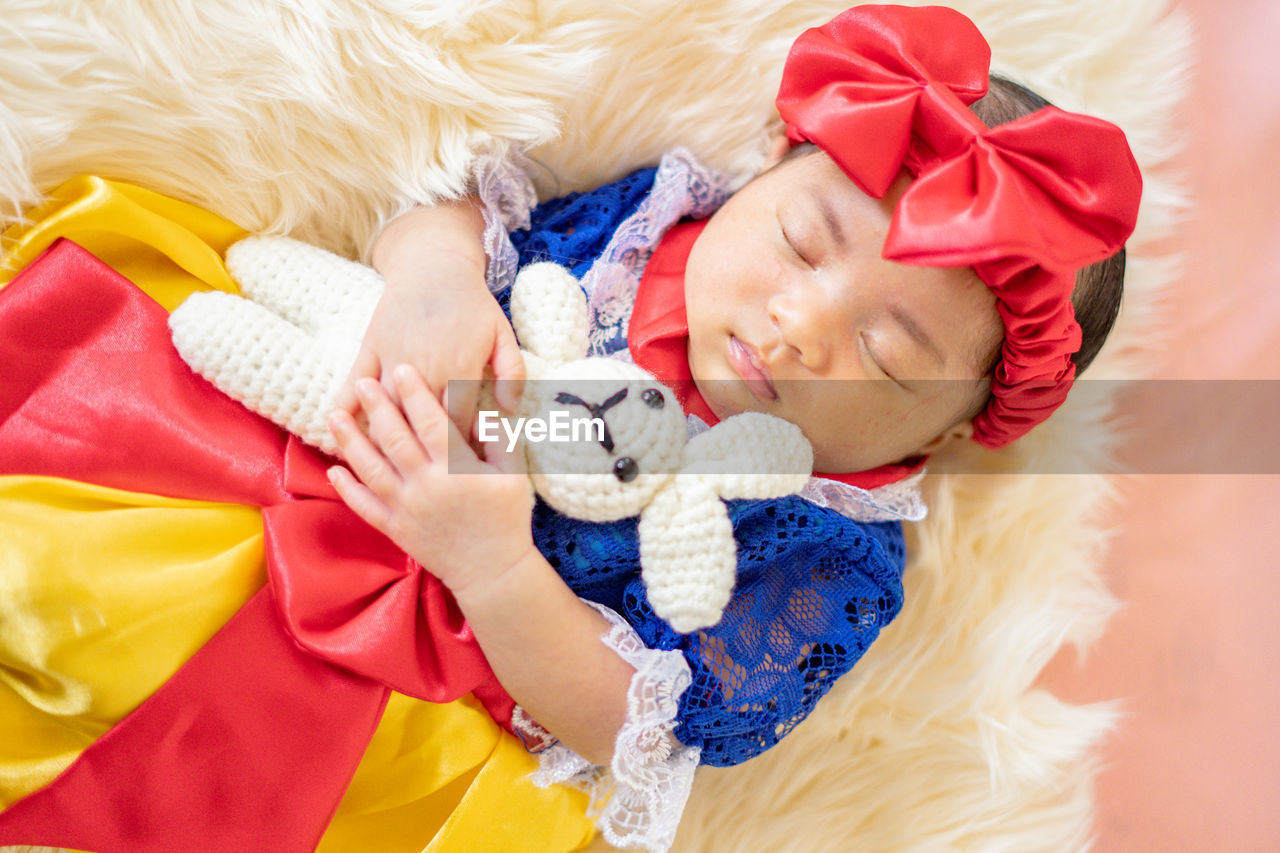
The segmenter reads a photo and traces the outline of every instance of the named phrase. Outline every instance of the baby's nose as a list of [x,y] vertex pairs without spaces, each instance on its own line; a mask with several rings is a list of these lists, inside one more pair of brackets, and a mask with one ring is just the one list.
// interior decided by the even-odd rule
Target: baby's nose
[[813,286],[776,295],[769,300],[767,308],[770,320],[775,324],[784,343],[795,351],[802,365],[811,370],[821,369],[827,362],[834,342],[842,332],[848,330],[847,309],[838,299],[829,298],[819,287]]

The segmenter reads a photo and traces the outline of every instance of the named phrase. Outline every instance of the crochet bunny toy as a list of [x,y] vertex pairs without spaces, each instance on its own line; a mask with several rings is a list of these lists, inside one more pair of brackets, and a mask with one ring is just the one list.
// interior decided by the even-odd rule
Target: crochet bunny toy
[[[795,424],[764,414],[742,412],[687,440],[686,418],[672,393],[642,368],[616,359],[586,357],[588,323],[586,298],[572,274],[555,264],[542,263],[522,269],[511,292],[510,315],[525,358],[528,378],[517,418],[550,422],[556,417],[588,421],[587,440],[525,441],[524,452],[534,490],[555,510],[573,518],[602,522],[638,515],[641,572],[653,610],[681,633],[716,624],[733,589],[737,550],[723,500],[778,498],[803,489],[812,467],[812,449]],[[286,238],[250,237],[229,248],[227,265],[244,297],[218,292],[195,293],[171,313],[170,326],[177,351],[196,372],[238,401],[329,454],[337,450],[326,424],[335,397],[351,368],[384,283],[376,271],[312,246]]]

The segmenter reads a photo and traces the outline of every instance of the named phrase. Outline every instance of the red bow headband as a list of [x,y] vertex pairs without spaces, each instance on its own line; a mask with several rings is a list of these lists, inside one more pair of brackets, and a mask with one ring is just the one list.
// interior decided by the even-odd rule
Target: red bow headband
[[1066,398],[1076,371],[1070,357],[1081,347],[1081,332],[1070,300],[1077,270],[1115,254],[1134,229],[1142,178],[1121,130],[1109,122],[1048,107],[991,129],[967,107],[986,93],[991,49],[971,21],[951,8],[872,5],[848,9],[823,26],[805,31],[794,44],[787,59],[776,104],[793,143],[812,141],[870,196],[881,197],[904,166],[917,178],[898,201],[882,255],[889,259],[920,265],[971,266],[994,293],[1006,333],[987,408],[974,419],[974,439],[988,448],[1004,446],[1047,418]]

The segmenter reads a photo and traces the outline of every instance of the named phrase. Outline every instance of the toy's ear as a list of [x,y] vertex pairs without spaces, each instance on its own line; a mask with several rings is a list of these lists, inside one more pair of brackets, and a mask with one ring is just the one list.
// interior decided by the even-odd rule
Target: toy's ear
[[309,335],[336,336],[361,341],[384,288],[383,278],[376,270],[313,245],[287,237],[249,236],[230,246],[226,253],[226,264],[242,295],[278,315]]
[[723,499],[760,499],[784,496],[802,490],[812,473],[813,459],[812,447],[797,426],[780,418],[760,413],[746,412],[725,419],[711,429],[692,438],[685,449],[685,462],[680,475],[697,474]]
[[588,312],[586,298],[577,281],[569,271],[557,264],[547,262],[529,265],[520,271],[512,288],[510,310],[513,327],[523,349],[550,362],[561,363],[583,358],[587,353]]
[[357,357],[365,329],[383,290],[383,280],[377,271],[311,245],[284,237],[248,237],[231,246],[226,254],[228,268],[245,298],[222,292],[194,293],[170,313],[169,325],[176,350],[193,369],[231,397],[327,453],[338,450],[328,428],[328,418],[336,398]]
[[656,494],[642,512],[638,526],[641,572],[648,599],[655,613],[682,634],[717,624],[731,596],[736,576],[736,543],[725,505],[702,479],[676,476]]

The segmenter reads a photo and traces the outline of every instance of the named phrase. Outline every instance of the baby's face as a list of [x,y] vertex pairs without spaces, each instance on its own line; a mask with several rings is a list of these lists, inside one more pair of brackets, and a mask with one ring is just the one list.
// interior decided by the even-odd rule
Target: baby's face
[[907,266],[880,257],[894,205],[911,180],[904,173],[882,200],[868,197],[823,153],[786,160],[741,189],[712,218],[689,254],[685,285],[690,334],[689,357],[694,380],[711,409],[721,418],[747,410],[777,415],[798,425],[815,448],[815,470],[834,473],[863,470],[935,449],[953,438],[968,437],[969,423],[961,420],[987,386],[985,358],[1004,334],[993,294],[971,269]]

